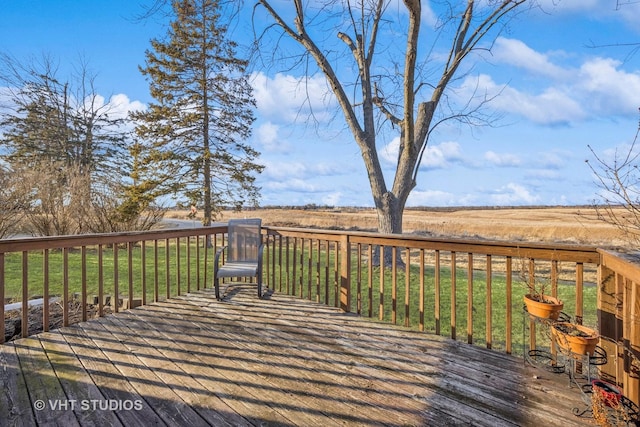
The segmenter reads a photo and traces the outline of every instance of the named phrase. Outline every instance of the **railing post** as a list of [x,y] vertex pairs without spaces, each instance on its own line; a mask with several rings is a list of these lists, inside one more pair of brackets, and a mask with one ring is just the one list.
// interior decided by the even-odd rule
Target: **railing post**
[[613,382],[621,378],[622,359],[616,343],[620,342],[622,331],[622,319],[620,311],[622,306],[621,301],[621,297],[616,288],[616,274],[609,268],[600,263],[598,267],[597,313],[598,317],[599,332],[601,336],[606,339],[601,340],[600,345],[615,363],[608,363],[602,366],[600,371],[603,378]]
[[340,273],[341,278],[340,295],[340,308],[346,312],[350,312],[351,301],[351,255],[350,240],[348,235],[343,235],[340,241],[341,250]]
[[623,325],[623,339],[626,350],[624,357],[624,366],[625,374],[623,387],[625,391],[625,395],[637,405],[640,405],[640,285],[636,282],[627,278],[624,281],[623,312],[624,310]]

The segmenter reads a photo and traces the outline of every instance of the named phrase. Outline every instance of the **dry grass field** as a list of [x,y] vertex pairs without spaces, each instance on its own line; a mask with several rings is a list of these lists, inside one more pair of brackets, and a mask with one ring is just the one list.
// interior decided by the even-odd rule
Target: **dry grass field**
[[[519,207],[515,208],[439,208],[409,209],[404,212],[404,233],[417,233],[437,237],[477,238],[497,240],[540,242],[555,242],[571,244],[583,244],[611,248],[629,246],[623,234],[615,227],[598,219],[595,209],[591,207]],[[223,221],[233,218],[261,217],[264,225],[338,229],[354,229],[372,231],[377,229],[377,217],[374,209],[349,208],[317,209],[282,209],[267,208],[240,212],[225,211],[218,220]],[[170,211],[166,218],[186,219],[188,211]]]

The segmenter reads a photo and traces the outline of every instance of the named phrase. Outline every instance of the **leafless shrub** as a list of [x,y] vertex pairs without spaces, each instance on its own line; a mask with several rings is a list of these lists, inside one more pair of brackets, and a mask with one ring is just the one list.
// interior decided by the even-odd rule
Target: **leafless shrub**
[[24,195],[18,188],[18,182],[15,175],[7,168],[0,165],[0,239],[17,233],[19,225],[24,217],[27,204]]
[[121,183],[105,180],[94,184],[94,189],[91,199],[91,209],[86,213],[87,219],[88,231],[96,233],[106,233],[139,230],[149,230],[159,223],[164,218],[166,208],[155,203],[153,197],[141,195],[135,196],[126,192],[124,187]]
[[26,218],[25,231],[31,234],[45,236],[74,234],[80,232],[82,220],[82,211],[83,197],[81,191],[86,188],[86,177],[73,167],[64,166],[62,162],[46,161],[28,167],[24,167],[16,171],[16,177],[19,181],[18,190],[24,199],[28,200],[24,212]]
[[632,244],[636,246],[640,243],[640,172],[639,168],[640,152],[637,146],[640,129],[640,123],[632,143],[621,151],[616,150],[611,160],[596,154],[592,147],[588,146],[597,161],[593,166],[588,160],[587,162],[596,178],[596,182],[600,190],[599,195],[601,203],[595,202],[598,218],[617,227]]

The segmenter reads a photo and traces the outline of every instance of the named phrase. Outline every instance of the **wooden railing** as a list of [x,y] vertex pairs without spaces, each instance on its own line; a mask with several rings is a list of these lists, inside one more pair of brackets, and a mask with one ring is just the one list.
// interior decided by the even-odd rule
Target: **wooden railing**
[[[547,283],[547,292],[565,301],[564,311],[576,322],[600,327],[611,362],[602,370],[624,388],[629,398],[638,403],[638,357],[640,346],[639,265],[614,253],[586,246],[428,238],[417,236],[274,227],[264,227],[266,249],[264,264],[265,285],[273,290],[330,305],[377,320],[435,333],[507,353],[523,354],[526,345],[523,331],[527,326],[521,297],[527,292],[527,281]],[[213,251],[224,243],[226,224],[211,227],[148,232],[27,239],[0,240],[0,301],[10,296],[21,303],[21,337],[29,334],[28,299],[39,295],[46,301],[56,294],[63,311],[63,326],[72,323],[70,307],[74,301],[90,301],[97,317],[112,311],[160,300],[211,286]],[[43,304],[41,328],[46,331],[50,323],[49,304]],[[78,321],[91,317],[86,304],[81,303]],[[0,330],[5,330],[4,306],[0,306]],[[19,278],[20,283],[8,283],[6,277]],[[375,262],[386,257],[389,264]]]
[[[20,317],[12,323],[20,328],[19,336],[28,337],[30,328],[47,331],[54,320],[49,309],[59,307],[61,322],[54,323],[65,327],[74,321],[84,321],[91,316],[103,316],[106,311],[117,312],[121,309],[161,300],[205,287],[210,280],[213,258],[213,248],[222,242],[227,228],[225,223],[214,227],[140,232],[0,240],[0,331],[4,331],[0,338],[4,342],[5,337],[14,335],[14,330],[8,330],[5,318],[5,303],[16,301],[20,304]],[[30,314],[40,310],[28,310],[30,300],[39,296],[44,301],[55,300],[54,304],[41,303],[41,322],[30,319]],[[88,307],[92,307],[95,313],[88,313]]]
[[[522,353],[522,346],[514,349],[514,339],[521,336],[523,297],[528,292],[527,281],[547,282],[547,293],[565,300],[565,310],[579,323],[587,322],[595,324],[597,317],[595,284],[600,255],[594,247],[496,242],[477,240],[436,239],[420,237],[269,227],[267,233],[267,278],[275,290],[336,306],[346,311],[409,327],[430,331],[510,353]],[[392,265],[375,266],[372,260],[386,255]],[[585,289],[589,298],[585,305]]]

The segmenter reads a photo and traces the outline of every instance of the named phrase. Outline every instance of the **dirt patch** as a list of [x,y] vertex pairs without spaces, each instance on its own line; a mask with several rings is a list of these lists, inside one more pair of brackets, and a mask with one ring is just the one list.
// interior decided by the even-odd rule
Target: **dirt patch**
[[[22,310],[12,310],[5,313],[5,341],[9,341],[21,338],[22,334]],[[43,305],[35,305],[28,308],[28,336],[43,332]],[[63,303],[59,301],[49,304],[49,330],[57,329],[63,326]],[[82,321],[82,305],[80,300],[74,299],[68,303],[69,307],[68,316],[70,325]],[[87,304],[87,319],[98,318],[98,305]],[[111,313],[111,307],[105,306],[102,311],[106,314]]]

